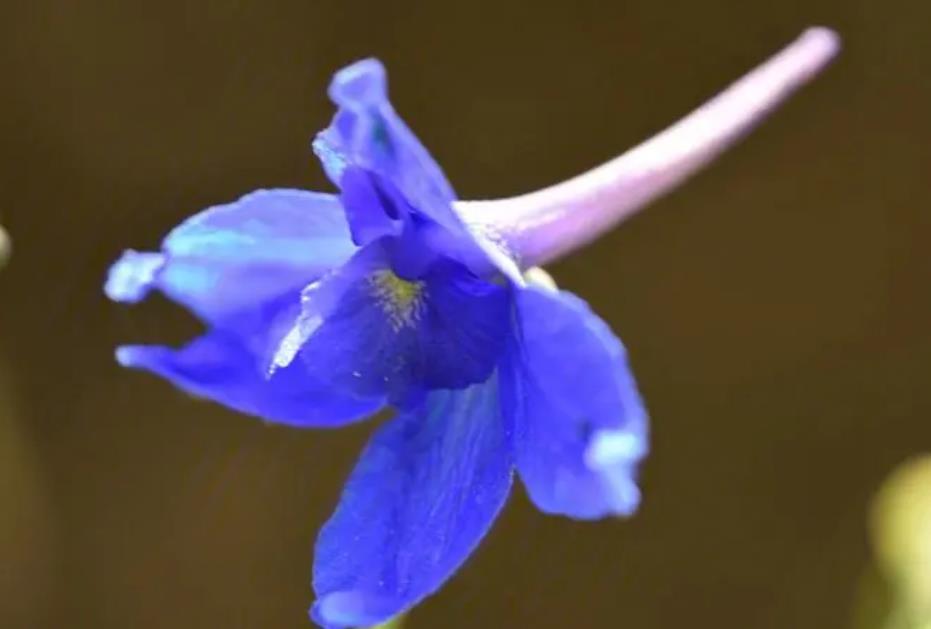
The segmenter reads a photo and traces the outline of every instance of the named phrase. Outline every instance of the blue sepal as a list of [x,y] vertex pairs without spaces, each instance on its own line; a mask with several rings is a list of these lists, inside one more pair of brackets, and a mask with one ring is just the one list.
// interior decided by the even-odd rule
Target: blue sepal
[[640,493],[636,482],[639,463],[648,451],[647,415],[628,366],[625,349],[603,321],[593,314],[585,303],[573,295],[533,287],[516,293],[518,324],[502,386],[505,413],[515,419],[514,450],[517,468],[533,502],[543,511],[587,520],[612,515],[631,515],[639,505]]

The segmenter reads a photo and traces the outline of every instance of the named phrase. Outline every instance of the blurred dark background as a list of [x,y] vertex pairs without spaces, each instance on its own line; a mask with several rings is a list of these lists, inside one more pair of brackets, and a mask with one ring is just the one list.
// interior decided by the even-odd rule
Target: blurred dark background
[[654,449],[645,469],[643,510],[632,520],[583,524],[536,514],[520,489],[480,551],[442,591],[417,610],[410,627],[832,628],[850,626],[870,557],[866,516],[873,494],[896,464],[931,446],[931,296],[927,244],[931,238],[931,5],[922,0],[701,1],[375,2],[223,0],[85,3],[38,0],[5,3],[0,11],[0,221],[12,235],[15,253],[0,277],[0,625],[6,628],[309,628],[311,547],[370,428],[305,433],[271,426],[183,396],[156,378],[118,369],[112,347],[126,341],[182,341],[197,329],[186,314],[157,299],[133,310],[106,302],[100,288],[107,267],[125,247],[152,248],[181,218],[264,185],[329,189],[308,145],[333,112],[324,92],[332,71],[362,56],[377,55],[388,65],[395,105],[435,154],[463,198],[502,196],[539,188],[601,162],[666,126],[815,23],[836,27],[846,42],[839,62],[709,170],[591,247],[551,268],[559,283],[587,298],[624,338],[653,416]]

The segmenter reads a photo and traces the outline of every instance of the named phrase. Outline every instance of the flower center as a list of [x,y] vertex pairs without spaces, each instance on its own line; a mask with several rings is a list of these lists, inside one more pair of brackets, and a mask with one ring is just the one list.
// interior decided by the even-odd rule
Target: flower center
[[384,269],[375,272],[368,278],[374,295],[395,331],[414,324],[420,316],[424,286],[422,282],[414,282],[402,279],[390,270]]

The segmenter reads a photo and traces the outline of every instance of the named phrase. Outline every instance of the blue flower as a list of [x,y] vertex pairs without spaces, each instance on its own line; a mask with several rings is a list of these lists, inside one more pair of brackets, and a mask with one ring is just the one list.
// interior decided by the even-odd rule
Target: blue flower
[[507,498],[516,468],[534,502],[544,511],[584,519],[631,514],[639,502],[635,468],[646,452],[646,415],[628,370],[622,344],[579,298],[536,283],[528,284],[503,247],[464,222],[454,207],[455,195],[441,170],[388,103],[383,67],[367,59],[338,72],[329,91],[339,109],[330,127],[317,136],[313,146],[340,195],[278,189],[254,192],[231,204],[213,207],[187,220],[167,236],[159,253],[126,252],[110,271],[105,291],[114,300],[135,303],[155,288],[198,315],[210,329],[185,347],[125,346],[116,350],[119,363],[158,374],[184,390],[264,419],[303,427],[338,426],[363,419],[388,403],[398,409],[397,416],[378,429],[351,475],[335,513],[320,533],[315,549],[313,618],[326,628],[372,625],[401,612],[437,589],[465,560],[489,528]]
[[158,374],[187,392],[267,420],[303,427],[334,427],[361,420],[388,404],[397,409],[396,416],[375,430],[316,544],[313,584],[317,596],[310,613],[317,623],[331,629],[377,624],[405,610],[438,589],[466,559],[490,527],[507,498],[515,470],[533,502],[543,511],[582,520],[630,514],[638,507],[637,467],[647,451],[647,418],[619,341],[581,299],[556,289],[541,270],[532,267],[585,243],[704,165],[828,62],[839,47],[835,33],[812,28],[785,50],[669,130],[591,173],[541,192],[501,201],[459,203],[438,165],[394,111],[387,99],[384,70],[376,60],[364,60],[337,73],[329,93],[339,107],[331,126],[319,134],[313,146],[339,195],[292,190],[263,190],[193,216],[169,234],[158,253],[127,252],[111,269],[105,289],[110,299],[134,303],[155,288],[192,311],[206,324],[207,332],[179,350],[158,346],[123,346],[116,351],[119,363]]

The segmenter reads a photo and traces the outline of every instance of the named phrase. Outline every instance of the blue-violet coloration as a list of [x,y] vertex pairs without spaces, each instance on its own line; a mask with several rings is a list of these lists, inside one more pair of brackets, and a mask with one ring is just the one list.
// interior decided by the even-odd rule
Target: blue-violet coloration
[[463,563],[488,530],[507,498],[515,469],[534,503],[543,511],[584,520],[632,513],[638,505],[637,466],[647,451],[647,418],[619,341],[582,300],[519,271],[519,251],[510,251],[464,220],[454,207],[455,195],[443,172],[388,103],[384,68],[376,60],[364,60],[337,72],[329,92],[339,109],[330,126],[316,137],[314,149],[340,193],[336,195],[285,189],[262,190],[197,214],[168,234],[159,253],[126,252],[110,271],[105,291],[114,301],[137,302],[154,288],[198,315],[208,332],[181,348],[127,345],[116,350],[120,364],[156,373],[188,392],[264,419],[301,427],[334,427],[361,420],[388,404],[398,409],[395,417],[376,430],[349,479],[339,504],[317,539],[313,575],[316,598],[310,614],[322,626],[333,629],[377,624],[407,609],[439,588]]

